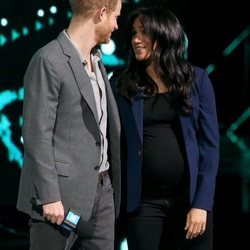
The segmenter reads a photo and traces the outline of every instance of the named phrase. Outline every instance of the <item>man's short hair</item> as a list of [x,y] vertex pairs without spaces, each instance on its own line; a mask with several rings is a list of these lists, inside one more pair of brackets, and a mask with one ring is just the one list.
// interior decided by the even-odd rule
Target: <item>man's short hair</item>
[[103,7],[106,7],[108,12],[114,11],[117,4],[118,0],[70,0],[71,10],[72,8],[73,15],[79,15],[86,16],[86,17],[93,13],[96,10]]

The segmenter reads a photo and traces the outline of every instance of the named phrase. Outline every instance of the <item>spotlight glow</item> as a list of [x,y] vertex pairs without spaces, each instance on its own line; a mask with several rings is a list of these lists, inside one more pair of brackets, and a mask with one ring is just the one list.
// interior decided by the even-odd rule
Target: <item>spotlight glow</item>
[[50,11],[52,14],[56,14],[57,12],[57,7],[56,6],[52,6],[50,7]]
[[0,22],[1,24],[1,26],[7,26],[8,24],[8,20],[6,18],[2,18]]
[[109,43],[107,44],[103,44],[101,45],[101,49],[104,54],[109,55],[113,54],[116,48],[116,46],[113,40],[111,39]]
[[44,10],[40,9],[37,11],[37,15],[40,17],[43,17],[45,13]]

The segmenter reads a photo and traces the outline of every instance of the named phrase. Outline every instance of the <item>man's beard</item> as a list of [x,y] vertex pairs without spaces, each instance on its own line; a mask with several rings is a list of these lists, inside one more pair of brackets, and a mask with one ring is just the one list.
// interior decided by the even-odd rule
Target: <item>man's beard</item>
[[111,34],[110,33],[107,29],[103,28],[99,27],[101,28],[99,28],[96,30],[97,44],[105,44],[109,43]]

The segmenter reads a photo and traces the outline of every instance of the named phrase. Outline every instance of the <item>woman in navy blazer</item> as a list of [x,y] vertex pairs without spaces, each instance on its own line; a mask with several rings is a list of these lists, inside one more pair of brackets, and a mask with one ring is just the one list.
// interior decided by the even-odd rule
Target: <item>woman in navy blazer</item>
[[212,213],[219,157],[219,134],[214,93],[208,74],[202,69],[191,65],[185,58],[185,34],[177,18],[170,12],[161,8],[139,8],[131,14],[128,24],[128,41],[130,56],[127,68],[119,76],[114,85],[114,77],[111,81],[116,97],[124,135],[124,139],[122,147],[123,159],[122,163],[125,169],[126,188],[125,192],[127,236],[129,250],[187,249],[198,250],[211,250],[213,239],[213,222]]

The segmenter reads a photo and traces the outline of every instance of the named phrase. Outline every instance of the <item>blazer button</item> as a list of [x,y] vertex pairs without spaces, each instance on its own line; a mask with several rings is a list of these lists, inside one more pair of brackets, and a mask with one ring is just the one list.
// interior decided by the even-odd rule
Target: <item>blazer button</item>
[[96,171],[100,169],[100,166],[95,166],[95,168],[94,168]]
[[96,141],[96,146],[100,146],[102,144],[100,142]]
[[142,154],[141,150],[138,151],[138,156],[141,156]]

